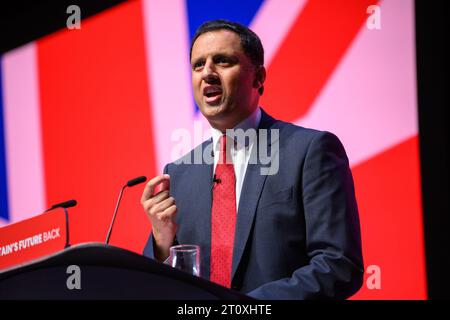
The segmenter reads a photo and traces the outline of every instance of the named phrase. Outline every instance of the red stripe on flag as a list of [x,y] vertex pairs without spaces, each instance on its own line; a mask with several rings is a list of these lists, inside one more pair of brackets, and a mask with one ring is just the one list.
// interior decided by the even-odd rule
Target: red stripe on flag
[[418,140],[416,136],[384,152],[352,169],[355,185],[361,221],[364,262],[366,268],[371,265],[379,266],[381,272],[380,277],[381,290],[369,289],[366,284],[367,280],[372,283],[371,274],[366,274],[362,288],[352,299],[427,299],[424,244],[420,181],[420,172]]
[[266,90],[262,98],[262,105],[268,113],[277,118],[287,121],[295,121],[306,113],[324,86],[369,15],[366,12],[368,6],[378,3],[373,0],[332,1],[326,0],[314,0],[307,3],[280,47],[268,69],[267,79],[265,85]]
[[[152,130],[143,29],[143,20],[140,1],[132,1],[113,8],[81,23],[82,30],[64,30],[38,41],[38,60],[42,113],[43,143],[45,167],[45,176],[48,204],[73,198],[78,200],[79,205],[71,210],[71,242],[104,241],[120,187],[128,180],[140,175],[155,175],[154,147],[151,135]],[[150,225],[139,203],[143,186],[138,186],[126,191],[110,242],[135,251],[141,251],[147,238]]]

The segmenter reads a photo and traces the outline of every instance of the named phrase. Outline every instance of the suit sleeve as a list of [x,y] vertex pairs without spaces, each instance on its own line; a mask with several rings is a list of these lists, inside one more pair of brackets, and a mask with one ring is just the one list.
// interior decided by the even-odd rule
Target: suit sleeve
[[321,132],[312,139],[307,151],[303,167],[301,181],[303,192],[302,197],[306,227],[306,249],[309,260],[308,264],[294,271],[291,277],[265,284],[246,294],[259,299],[345,299],[355,293],[362,285],[364,269],[361,248],[360,230],[358,212],[355,196],[353,180],[345,150],[338,138],[329,132]]

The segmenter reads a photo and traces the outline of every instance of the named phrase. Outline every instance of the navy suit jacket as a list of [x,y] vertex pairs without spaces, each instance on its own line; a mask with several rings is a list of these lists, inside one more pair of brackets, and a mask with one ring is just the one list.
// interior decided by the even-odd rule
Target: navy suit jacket
[[[273,140],[269,135],[269,147],[267,154],[279,157],[278,173],[271,175],[261,174],[260,169],[266,166],[260,162],[248,164],[239,202],[232,265],[232,288],[259,299],[317,299],[324,298],[341,299],[349,297],[361,287],[363,278],[363,268],[358,211],[355,198],[353,180],[344,148],[336,136],[330,133],[305,128],[274,119],[262,111],[259,129],[278,129],[278,140]],[[170,163],[163,170],[171,176],[170,193],[175,199],[178,210],[176,220],[178,227],[176,238],[179,244],[198,244],[201,249],[201,276],[209,280],[210,269],[211,219],[213,164],[178,164]],[[153,238],[151,234],[143,254],[153,258]],[[195,148],[183,158],[194,163]],[[212,144],[211,138],[198,147],[203,150]],[[275,145],[280,152],[271,152]]]

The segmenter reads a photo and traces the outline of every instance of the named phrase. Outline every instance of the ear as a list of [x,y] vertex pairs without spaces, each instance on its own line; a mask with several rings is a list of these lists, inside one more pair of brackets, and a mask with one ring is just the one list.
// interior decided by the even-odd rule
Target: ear
[[262,87],[265,81],[266,77],[266,70],[264,66],[260,66],[256,71],[255,73],[255,77],[254,81],[253,86],[258,89]]

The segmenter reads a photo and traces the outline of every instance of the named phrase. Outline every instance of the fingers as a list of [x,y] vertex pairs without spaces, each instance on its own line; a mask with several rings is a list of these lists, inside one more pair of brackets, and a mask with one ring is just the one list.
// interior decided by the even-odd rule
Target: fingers
[[[177,210],[174,197],[170,197],[170,176],[166,174],[164,175],[156,176],[149,181],[144,189],[141,201],[142,206],[150,219],[155,229],[164,226],[162,230],[174,222]],[[160,187],[158,191],[158,187]]]
[[175,204],[175,199],[172,197],[170,197],[158,203],[151,207],[150,211],[151,212],[149,213],[154,215],[163,212],[170,207]]
[[[150,207],[146,210],[149,217],[152,222],[153,223],[157,221],[161,221],[165,222],[174,221],[176,216],[177,208],[175,204],[175,200],[172,196],[168,198],[155,205]],[[155,224],[154,227],[156,227]]]
[[165,176],[167,176],[167,179],[163,180],[161,184],[160,183],[161,188],[160,188],[159,192],[166,190],[170,191],[170,176],[166,174]]
[[153,178],[147,183],[145,187],[141,198],[141,202],[143,205],[145,201],[153,197],[156,187],[161,184],[161,190],[159,191],[169,190],[170,186],[170,176],[166,174],[158,176],[157,176]]
[[170,220],[174,220],[176,216],[177,210],[177,209],[176,205],[171,205],[162,212],[159,217],[160,220],[164,220],[165,221]]
[[169,198],[170,194],[168,190],[166,190],[158,193],[148,200],[149,201],[155,204],[156,204],[168,198]]

